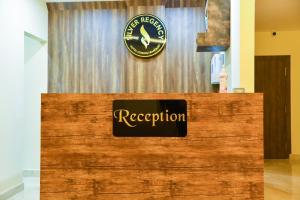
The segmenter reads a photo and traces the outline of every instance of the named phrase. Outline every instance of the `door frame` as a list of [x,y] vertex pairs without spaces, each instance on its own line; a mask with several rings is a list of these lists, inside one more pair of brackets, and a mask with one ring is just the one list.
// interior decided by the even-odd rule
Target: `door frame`
[[[285,104],[286,113],[285,111],[286,114],[284,119],[286,120],[286,131],[288,135],[288,145],[289,155],[287,156],[290,156],[292,152],[291,149],[292,151],[291,125],[291,55],[257,55],[256,54],[255,59],[258,57],[286,57],[288,60],[288,66],[285,66],[286,85],[285,87],[286,89],[287,94],[286,97],[286,106]],[[254,70],[256,70],[256,64],[254,67]],[[255,84],[256,85],[256,82],[254,80]],[[255,85],[255,88],[256,90],[256,86]],[[254,74],[255,76],[255,73]]]

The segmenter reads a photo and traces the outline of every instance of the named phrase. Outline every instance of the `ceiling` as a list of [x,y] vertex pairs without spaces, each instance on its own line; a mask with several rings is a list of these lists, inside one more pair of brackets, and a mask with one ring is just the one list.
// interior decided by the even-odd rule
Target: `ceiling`
[[300,0],[256,0],[256,31],[285,31],[300,30]]

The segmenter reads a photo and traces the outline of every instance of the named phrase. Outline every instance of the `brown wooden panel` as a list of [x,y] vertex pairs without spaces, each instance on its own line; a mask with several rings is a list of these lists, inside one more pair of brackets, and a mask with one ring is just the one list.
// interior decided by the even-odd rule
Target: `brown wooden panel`
[[197,42],[198,46],[197,51],[202,52],[214,52],[225,51],[230,45],[230,4],[231,6],[230,0],[208,0],[207,12],[208,18],[208,31],[204,33],[199,33],[197,38]]
[[84,10],[103,9],[115,9],[126,8],[126,2],[124,1],[97,1],[99,2],[94,1],[96,2],[65,2],[47,3],[47,4],[48,11],[52,12],[55,11],[59,11],[78,10]]
[[[49,3],[49,67],[48,92],[53,93],[97,93],[146,92],[213,92],[210,82],[210,60],[214,54],[196,52],[197,45],[196,43],[197,33],[205,31],[204,18],[204,7],[193,7],[167,8],[159,3],[150,6],[136,5],[125,7],[123,2],[105,2],[86,2],[82,3]],[[139,59],[130,54],[123,43],[123,31],[128,19],[139,13],[147,13],[154,14],[160,17],[166,25],[168,33],[168,41],[165,50],[159,55],[152,59]],[[72,5],[77,9],[71,9]]]
[[[186,200],[216,199],[220,200],[233,199],[263,199],[263,100],[261,94],[93,94],[44,94],[42,98],[41,189],[41,200],[64,200],[68,199],[77,200],[82,199],[93,200],[97,199],[110,200],[171,199]],[[184,138],[117,138],[112,136],[112,103],[113,99],[185,99],[188,103],[188,136]]]
[[290,56],[255,56],[255,91],[264,93],[265,96],[264,101],[264,135],[265,159],[288,159],[291,152],[291,133],[290,90]]
[[168,8],[190,7],[205,7],[205,0],[122,0],[118,1],[114,1],[82,2],[65,2],[47,3],[48,10],[51,11],[59,10],[61,11],[66,10],[70,10],[95,9],[109,9],[126,8],[126,6],[130,7],[131,6],[148,6],[163,5]]

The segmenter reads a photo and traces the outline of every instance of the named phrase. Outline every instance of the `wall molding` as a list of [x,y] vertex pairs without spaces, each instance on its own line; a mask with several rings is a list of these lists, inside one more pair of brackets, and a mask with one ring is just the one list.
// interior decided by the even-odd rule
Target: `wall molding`
[[292,161],[300,161],[300,154],[290,154],[289,159]]
[[5,200],[24,190],[24,183],[22,183],[24,182],[20,183],[8,189],[1,193],[0,194],[0,200]]
[[41,45],[43,45],[47,43],[47,41],[35,35],[28,32],[24,31],[24,35],[28,37],[41,43]]

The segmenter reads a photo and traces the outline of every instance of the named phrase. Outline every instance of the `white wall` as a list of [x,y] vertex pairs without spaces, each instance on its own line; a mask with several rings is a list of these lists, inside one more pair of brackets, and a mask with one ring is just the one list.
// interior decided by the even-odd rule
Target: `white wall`
[[254,76],[255,44],[255,0],[240,0],[240,87],[245,88],[246,92],[254,92]]
[[43,0],[26,0],[24,29],[27,33],[24,37],[24,45],[25,58],[24,60],[25,74],[25,130],[23,158],[23,167],[25,171],[30,170],[34,170],[35,171],[40,169],[40,112],[41,98],[40,100],[41,93],[47,93],[47,81],[48,71],[47,67],[48,63],[47,59],[48,55],[47,44],[46,42],[48,37],[48,14],[46,4]]
[[10,1],[4,0],[0,0],[0,25],[1,29],[0,34],[0,112],[0,181],[0,195],[8,189],[22,183],[22,145],[24,130],[24,84],[23,45],[23,12],[22,14],[23,0],[18,0]]
[[229,88],[233,89],[235,88],[239,88],[240,86],[240,0],[231,0],[231,41],[230,48],[228,51],[228,60],[230,64],[229,71]]
[[254,92],[254,62],[255,40],[255,0],[231,0],[231,46],[227,53],[229,56],[230,54],[231,63],[229,71],[230,76],[229,79],[229,84],[232,89],[237,88],[245,88],[245,91],[250,93]]
[[43,40],[47,40],[48,36],[48,15],[47,8],[46,4],[44,0],[25,0],[24,7],[24,31],[33,35]]
[[[36,137],[36,129],[31,135],[25,130],[24,115],[26,109],[23,108],[31,105],[24,105],[25,100],[24,87],[24,34],[24,30],[33,35],[42,39],[47,39],[47,10],[45,2],[41,0],[16,0],[12,1],[4,0],[0,0],[0,28],[1,26],[0,36],[0,112],[0,198],[5,192],[14,187],[22,184],[23,162],[23,154],[24,150],[28,160],[35,167],[39,167],[38,161],[39,155],[38,148],[39,144],[36,141],[40,139]],[[47,46],[44,47],[39,52],[34,55],[32,60],[28,62],[26,74],[31,73],[35,73],[36,77],[41,78],[45,78],[45,69],[47,69]],[[35,144],[26,144],[34,147],[29,151],[35,151],[35,155],[28,153],[32,156],[30,158],[26,151],[28,146],[24,148],[24,141],[30,141],[35,138]],[[33,113],[31,120],[35,122],[31,124],[35,127],[40,126],[36,120],[40,117]],[[41,86],[39,81],[34,82],[32,76],[27,76],[32,81],[30,87],[33,86],[33,82],[39,84],[34,86],[44,88],[45,84]],[[31,66],[37,66],[37,71],[33,72]],[[36,97],[32,104],[38,105]],[[37,93],[35,89],[31,88],[33,93]],[[47,82],[46,78],[43,83]]]

